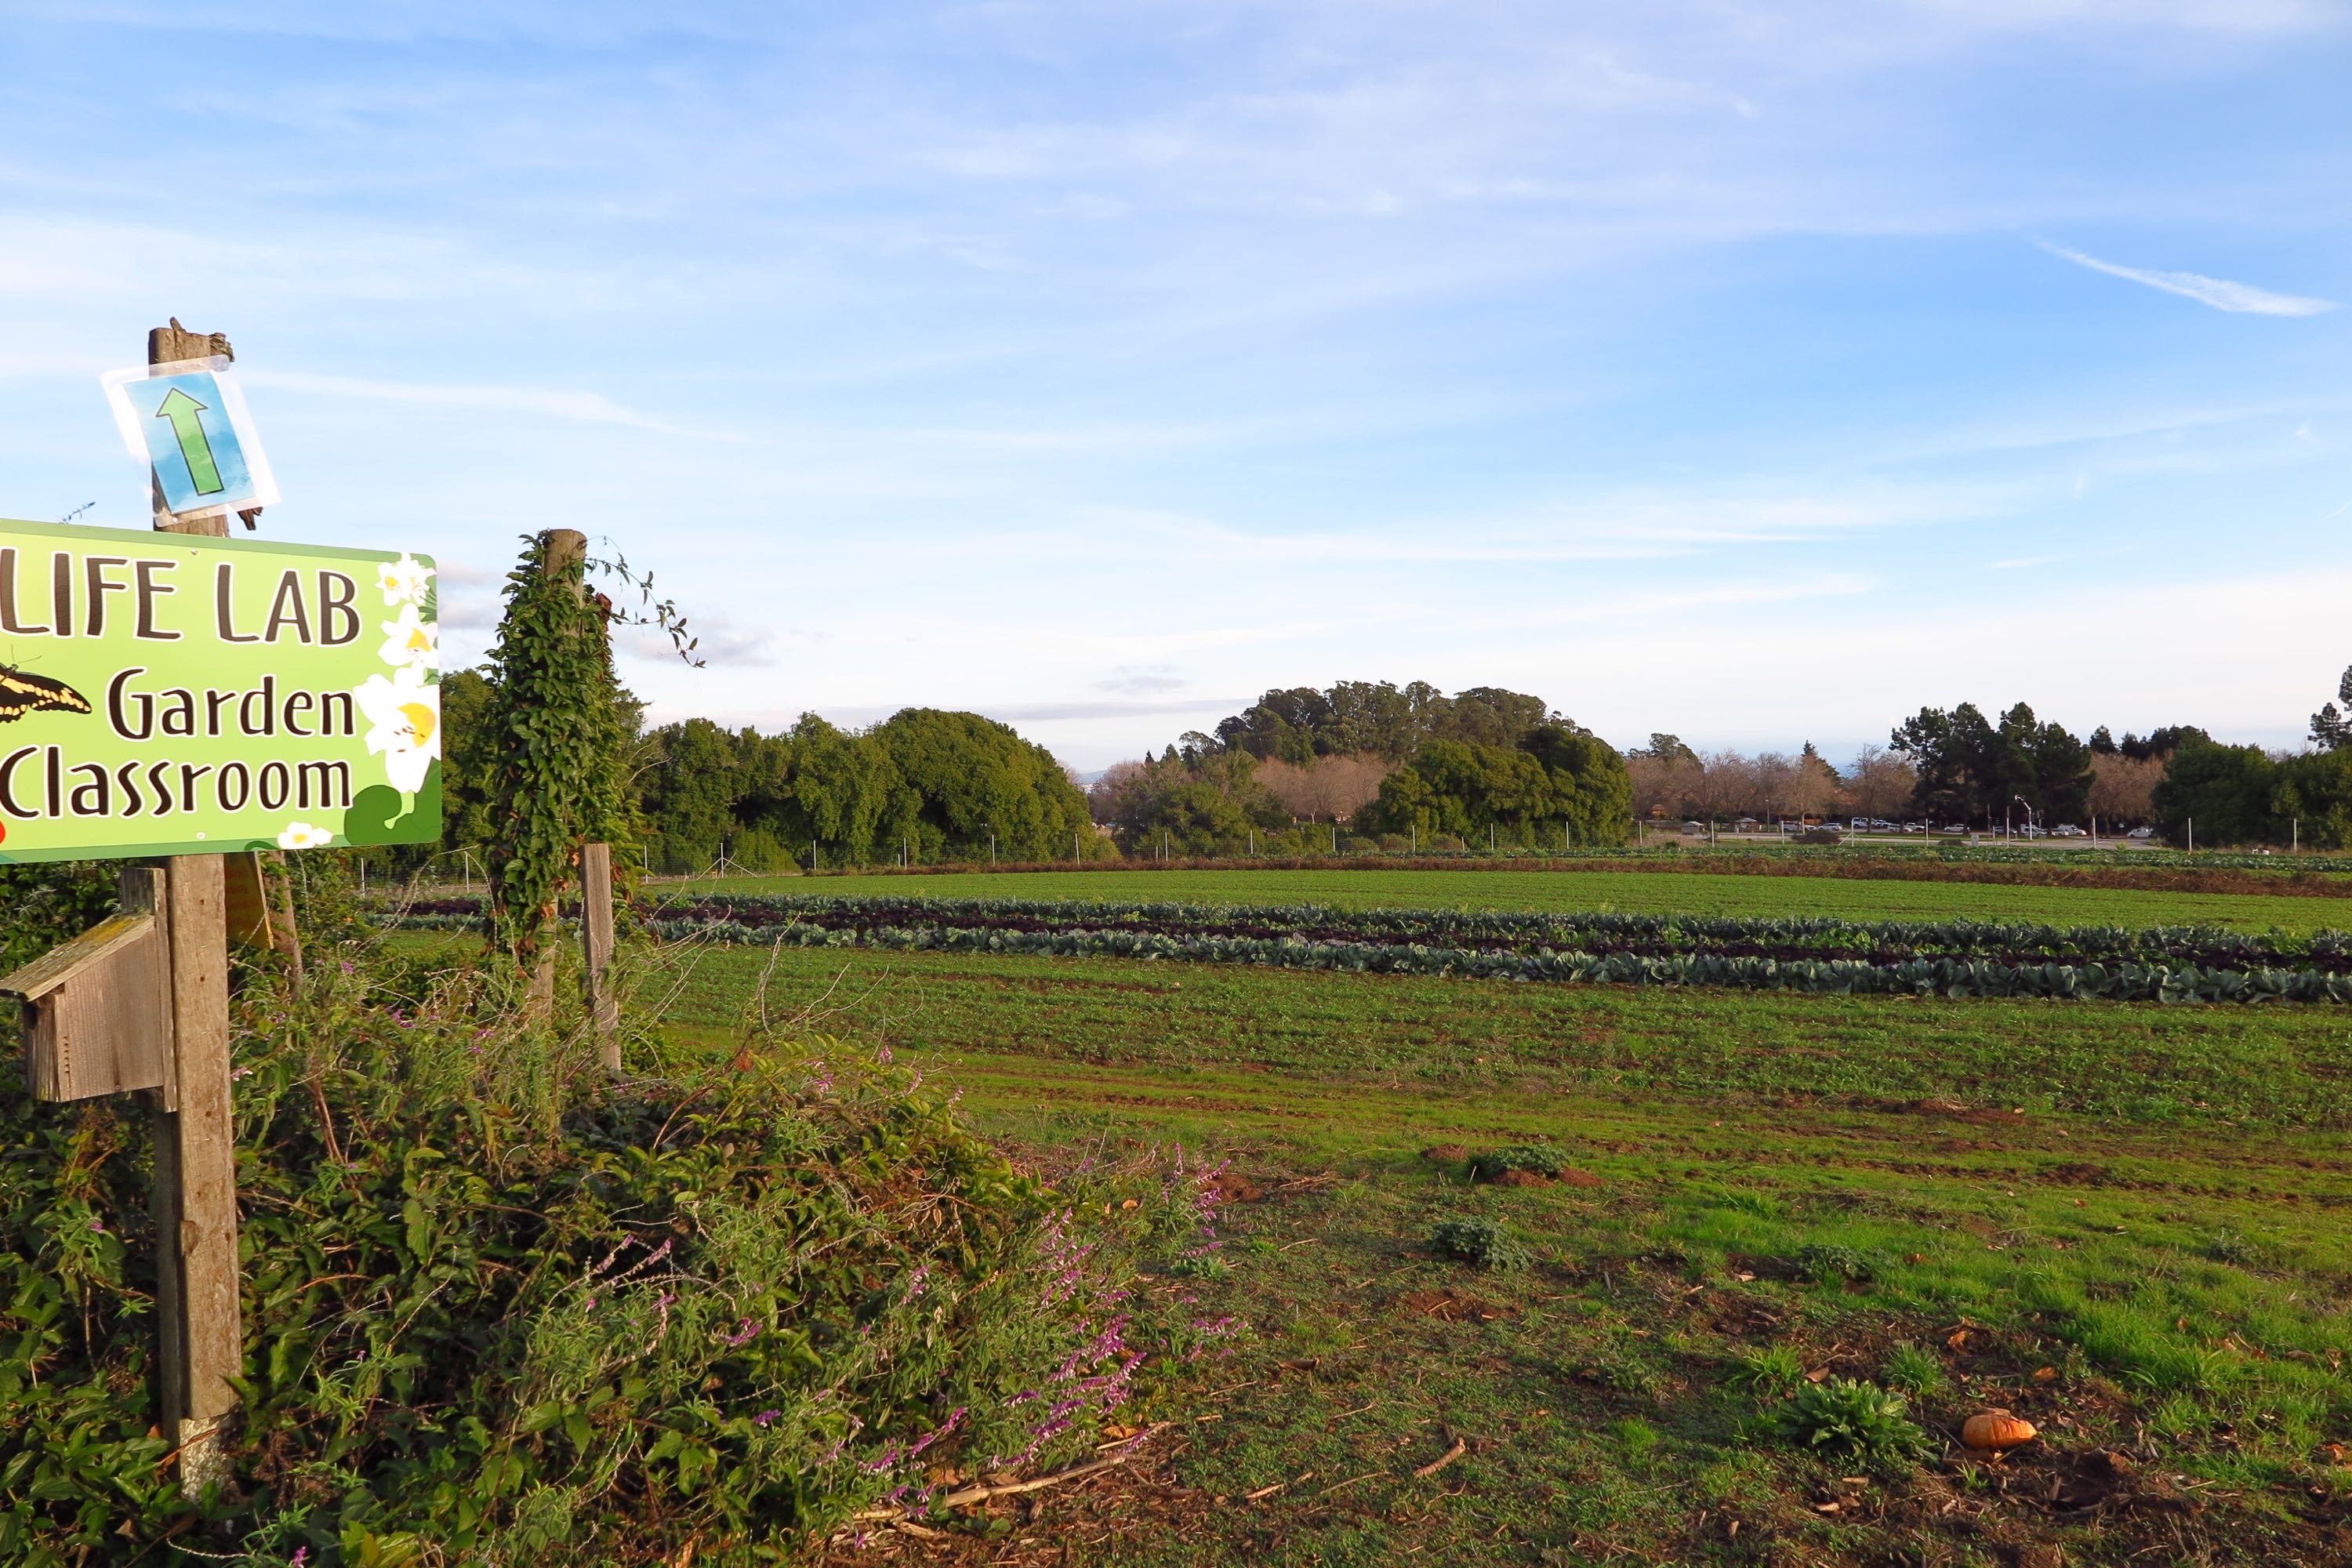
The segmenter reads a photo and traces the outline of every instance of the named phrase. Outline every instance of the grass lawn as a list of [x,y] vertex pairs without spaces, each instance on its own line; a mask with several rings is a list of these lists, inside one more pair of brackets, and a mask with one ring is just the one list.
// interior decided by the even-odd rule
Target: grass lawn
[[[2339,1563],[2352,1560],[2352,1471],[2328,1444],[2352,1442],[2352,1244],[2345,1235],[2352,1021],[2341,1009],[2119,1006],[1572,988],[1091,960],[727,948],[664,954],[667,1028],[678,1042],[732,1051],[763,979],[766,1012],[918,1064],[983,1128],[1045,1168],[1155,1145],[1233,1162],[1213,1262],[1171,1257],[1144,1288],[1167,1306],[1252,1325],[1237,1348],[1162,1376],[1140,1414],[1170,1423],[1133,1467],[1006,1503],[936,1538],[892,1534],[837,1560],[1111,1563]],[[1773,1428],[1813,1376],[1904,1389],[1927,1445],[1917,1458],[1811,1453]],[[1982,1406],[2011,1406],[2045,1436],[2000,1465],[1965,1456],[1948,1434]],[[1434,1255],[1433,1225],[1489,1219],[1524,1248],[1524,1268],[1491,1271]],[[1463,1155],[1500,1145],[1544,1145],[1570,1168],[1561,1181],[1471,1185]],[[2008,896],[2040,890],[1887,884],[1885,890]],[[1841,882],[1842,914],[1883,887]],[[1378,874],[1337,874],[1362,898]]]
[[1854,921],[1970,919],[2030,921],[2054,924],[2214,925],[2244,931],[2304,932],[2352,926],[2352,899],[1727,874],[1597,871],[1454,871],[1173,870],[1163,872],[1090,872],[740,878],[648,884],[648,891],[802,892],[826,895],[1283,904],[1530,910],[1612,910],[1642,913],[1833,917]]

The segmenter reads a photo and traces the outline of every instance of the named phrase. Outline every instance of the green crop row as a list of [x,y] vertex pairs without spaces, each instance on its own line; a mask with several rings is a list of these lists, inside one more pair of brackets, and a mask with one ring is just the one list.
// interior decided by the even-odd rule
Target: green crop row
[[1303,934],[1316,937],[1412,940],[1439,945],[1527,951],[1629,943],[1696,949],[1728,946],[1815,949],[1824,957],[1874,954],[1982,956],[2147,963],[2188,961],[2232,969],[2317,962],[2329,968],[2352,958],[2352,931],[2253,935],[2209,925],[2147,927],[1981,921],[1857,921],[1825,917],[1710,916],[1609,911],[1535,912],[1333,907],[1315,904],[1252,906],[1062,900],[905,898],[783,894],[709,896],[665,901],[651,908],[656,919],[728,921],[755,927],[786,923],[1045,926],[1056,928],[1137,927],[1204,934]]
[[[827,928],[807,924],[753,926],[728,921],[655,919],[646,925],[662,937],[751,944],[1105,957],[1566,984],[1706,986],[1838,994],[2197,1003],[2240,1002],[2352,1003],[2352,974],[2330,974],[2308,968],[2221,968],[2193,963],[2012,963],[1924,956],[1886,963],[1843,959],[1747,957],[1705,952],[1669,953],[1507,952],[1423,945],[1091,930],[1012,931],[940,924]],[[400,922],[414,929],[472,928],[478,921],[457,915],[425,915]]]

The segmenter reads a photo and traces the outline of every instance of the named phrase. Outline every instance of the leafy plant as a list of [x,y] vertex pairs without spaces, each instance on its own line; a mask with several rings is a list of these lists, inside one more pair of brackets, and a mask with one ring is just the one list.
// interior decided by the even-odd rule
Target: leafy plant
[[1480,1152],[1473,1155],[1470,1162],[1470,1171],[1475,1179],[1492,1182],[1507,1173],[1520,1172],[1554,1178],[1570,1166],[1566,1152],[1549,1144],[1507,1146]]
[[1496,1271],[1517,1271],[1531,1266],[1535,1258],[1530,1248],[1499,1223],[1478,1215],[1441,1220],[1432,1228],[1428,1243],[1438,1255]]
[[1815,1284],[1865,1281],[1873,1278],[1881,1262],[1875,1253],[1839,1243],[1807,1244],[1800,1248],[1791,1263],[1799,1276]]
[[1915,1458],[1926,1452],[1929,1444],[1925,1431],[1908,1416],[1905,1398],[1871,1384],[1846,1378],[1831,1378],[1818,1384],[1806,1384],[1772,1413],[1771,1423],[1775,1435],[1826,1456],[1856,1458],[1885,1464]]

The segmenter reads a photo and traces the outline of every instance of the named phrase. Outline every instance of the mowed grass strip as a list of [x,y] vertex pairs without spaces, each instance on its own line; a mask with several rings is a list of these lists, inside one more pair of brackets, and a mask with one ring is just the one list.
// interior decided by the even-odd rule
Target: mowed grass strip
[[740,878],[647,883],[648,894],[706,892],[808,892],[841,896],[1170,901],[1262,905],[1320,903],[1344,908],[1385,907],[1559,911],[1610,910],[1641,913],[1824,917],[1852,921],[1972,919],[2073,925],[2214,925],[2240,931],[2305,932],[2352,927],[2352,900],[2280,896],[1696,873],[1664,875],[1633,872],[1176,870],[1158,873],[1092,872]]
[[1244,1067],[1395,1089],[1500,1089],[1526,1097],[1603,1089],[1761,1101],[1804,1098],[1908,1101],[1930,1098],[2032,1114],[2055,1111],[2130,1122],[2288,1128],[2342,1126],[2352,1114],[2352,1016],[2341,1009],[1927,1000],[1661,988],[1537,986],[1507,982],[1018,956],[721,947],[665,950],[665,964],[692,966],[661,984],[676,990],[665,1015],[672,1025],[725,1028],[742,1016],[764,982],[771,1017],[809,1012],[815,1029],[845,1028],[901,1047],[1186,1071]]

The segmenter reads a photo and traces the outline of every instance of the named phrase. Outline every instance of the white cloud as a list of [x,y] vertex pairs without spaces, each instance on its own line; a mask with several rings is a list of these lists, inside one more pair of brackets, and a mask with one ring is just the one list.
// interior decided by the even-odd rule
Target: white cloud
[[693,429],[661,421],[619,405],[599,393],[575,390],[492,385],[430,384],[261,369],[247,371],[244,378],[254,384],[326,396],[352,397],[428,405],[479,409],[530,415],[581,423],[619,426],[667,434],[740,441],[740,437],[725,432]]
[[2288,317],[2314,316],[2338,309],[2337,301],[2273,292],[2248,285],[2194,273],[2136,268],[2107,262],[2070,248],[2045,242],[2037,242],[2043,250],[2085,268],[2179,295],[2227,312]]

